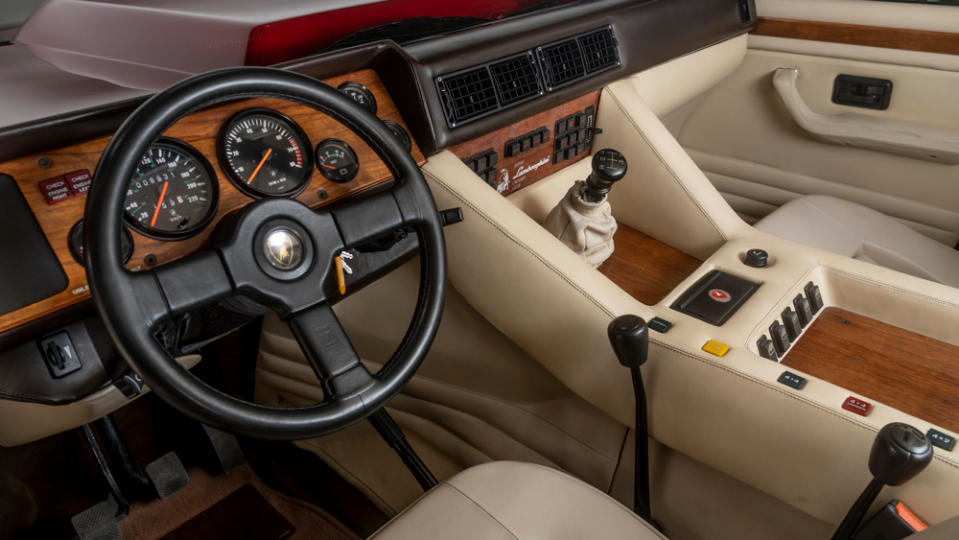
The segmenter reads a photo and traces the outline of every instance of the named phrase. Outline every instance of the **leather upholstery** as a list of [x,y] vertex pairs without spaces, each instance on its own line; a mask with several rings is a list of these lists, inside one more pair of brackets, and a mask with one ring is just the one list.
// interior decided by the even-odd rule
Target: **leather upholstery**
[[608,540],[653,540],[666,538],[648,524],[604,493],[559,471],[538,465],[515,462],[492,462],[463,471],[432,490],[371,537],[378,540],[502,539],[512,540],[545,539],[555,540],[593,538]]
[[955,287],[959,287],[959,252],[908,227],[893,218],[859,204],[828,196],[811,195],[794,199],[758,222],[756,228],[774,235],[832,252],[847,256]]

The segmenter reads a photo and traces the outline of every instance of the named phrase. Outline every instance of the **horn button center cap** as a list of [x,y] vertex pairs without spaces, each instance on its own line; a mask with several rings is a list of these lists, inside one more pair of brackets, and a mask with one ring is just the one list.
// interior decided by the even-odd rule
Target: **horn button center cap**
[[267,233],[263,246],[267,262],[275,268],[284,271],[293,270],[303,262],[304,249],[302,240],[296,232],[285,227],[278,227]]
[[265,224],[261,227],[255,236],[253,248],[255,258],[262,271],[273,278],[286,281],[296,279],[307,273],[313,265],[313,241],[308,232],[300,225],[293,220],[285,219],[278,219]]

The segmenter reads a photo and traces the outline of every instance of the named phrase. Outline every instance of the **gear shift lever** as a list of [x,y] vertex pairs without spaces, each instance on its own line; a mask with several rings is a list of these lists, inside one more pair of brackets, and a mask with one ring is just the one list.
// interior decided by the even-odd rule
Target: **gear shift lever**
[[603,149],[594,153],[591,163],[592,171],[585,181],[577,181],[547,216],[544,227],[572,250],[581,255],[593,266],[600,266],[614,251],[613,236],[617,229],[617,225],[606,197],[614,184],[625,177],[627,170],[627,162],[622,153],[612,149]]
[[645,320],[635,315],[622,315],[611,322],[608,327],[608,335],[613,349],[620,363],[631,370],[635,395],[636,410],[635,415],[635,432],[634,497],[633,511],[648,522],[652,524],[649,486],[649,468],[647,407],[645,391],[640,368],[646,361],[648,356],[648,328]]
[[599,202],[603,201],[611,189],[614,183],[622,179],[627,171],[627,162],[623,154],[616,150],[610,149],[602,149],[593,156],[591,164],[592,172],[587,179],[585,188],[583,192],[583,198],[590,202]]
[[873,476],[872,480],[851,508],[833,536],[831,540],[848,540],[852,538],[866,512],[885,485],[896,486],[903,485],[917,475],[931,462],[933,455],[932,446],[923,433],[908,424],[900,423],[892,423],[883,427],[876,436],[869,458],[869,469]]

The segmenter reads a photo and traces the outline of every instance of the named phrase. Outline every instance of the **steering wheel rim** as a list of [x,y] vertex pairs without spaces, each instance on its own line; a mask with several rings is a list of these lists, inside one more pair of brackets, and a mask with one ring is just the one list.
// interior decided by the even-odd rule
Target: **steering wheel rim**
[[[417,164],[382,122],[339,91],[305,75],[269,68],[231,68],[191,77],[159,93],[144,103],[122,124],[101,156],[87,200],[84,215],[87,277],[96,306],[111,337],[125,359],[162,398],[187,415],[203,423],[248,436],[275,439],[302,439],[326,434],[361,420],[381,407],[407,383],[423,361],[438,328],[445,298],[446,260],[442,226],[430,191]],[[365,207],[350,213],[348,204],[340,211],[310,211],[315,218],[308,226],[335,224],[343,247],[369,238],[371,233],[343,232],[373,215],[390,215],[394,220],[382,219],[382,229],[399,223],[414,228],[419,239],[421,263],[420,287],[414,316],[403,340],[381,371],[371,376],[355,356],[338,388],[323,380],[325,390],[339,394],[317,405],[298,408],[275,408],[239,399],[211,387],[180,366],[153,337],[159,322],[196,306],[174,286],[170,276],[178,276],[177,261],[149,271],[129,272],[121,264],[119,235],[115,233],[123,225],[123,194],[141,156],[162,133],[184,115],[223,101],[248,97],[272,97],[295,101],[322,111],[351,129],[373,149],[392,172],[396,182],[392,189],[370,198]],[[344,344],[328,345],[323,339],[341,340],[356,355],[324,297],[312,305],[284,305],[275,310],[287,317],[311,364],[321,377],[338,378],[345,365],[318,366],[319,357]],[[222,268],[230,281],[230,294],[245,293],[243,279],[257,280],[230,265],[244,259],[243,246],[232,245],[214,250],[218,256],[191,257],[205,275],[221,277]],[[292,200],[257,201],[243,208],[241,221],[255,222],[271,212],[308,222],[312,219],[304,213],[305,206]],[[341,248],[331,244],[332,233],[310,231],[318,252],[313,264],[330,265],[319,257]],[[215,291],[205,301],[223,297]]]

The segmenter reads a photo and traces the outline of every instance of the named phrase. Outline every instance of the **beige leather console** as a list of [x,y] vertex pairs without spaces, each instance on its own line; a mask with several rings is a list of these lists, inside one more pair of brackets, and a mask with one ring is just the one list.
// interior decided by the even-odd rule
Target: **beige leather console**
[[[608,86],[601,97],[598,125],[603,131],[593,148],[616,147],[629,159],[629,175],[615,187],[611,200],[616,219],[706,261],[660,304],[649,306],[639,303],[548,234],[538,223],[566,189],[589,169],[586,163],[573,166],[505,199],[479,179],[450,152],[434,155],[424,169],[440,208],[462,206],[466,221],[448,230],[450,281],[469,303],[489,321],[576,393],[628,426],[633,422],[633,395],[627,370],[619,366],[608,344],[605,327],[617,314],[634,313],[648,319],[656,315],[675,323],[667,334],[652,333],[651,358],[644,368],[651,413],[651,435],[659,441],[829,523],[838,523],[869,478],[866,462],[873,437],[880,427],[893,420],[906,421],[925,431],[930,424],[878,403],[866,418],[839,408],[850,392],[813,377],[801,392],[775,382],[785,368],[756,354],[755,340],[810,278],[820,285],[827,305],[838,306],[954,344],[959,344],[959,290],[773,237],[747,226],[733,211],[646,104],[632,80]],[[716,267],[763,284],[727,323],[718,328],[674,311],[668,307],[690,285]],[[937,449],[932,466],[904,488],[884,492],[883,501],[894,495],[906,499],[915,511],[933,524],[959,513],[959,458]],[[762,270],[745,266],[741,258],[750,247],[768,250],[772,264]],[[726,343],[731,349],[722,359],[700,349],[709,338]]]

